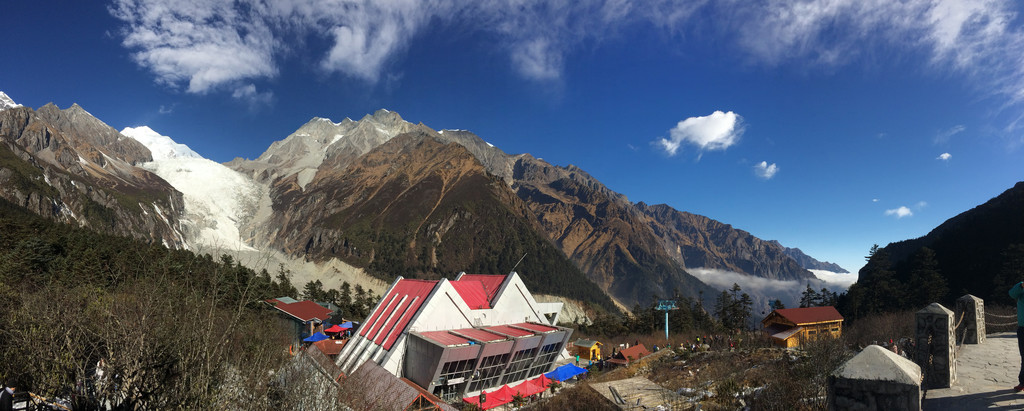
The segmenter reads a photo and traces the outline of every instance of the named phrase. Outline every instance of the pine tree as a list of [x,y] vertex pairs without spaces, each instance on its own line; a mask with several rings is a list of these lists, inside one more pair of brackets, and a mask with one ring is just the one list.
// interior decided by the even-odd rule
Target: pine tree
[[941,274],[938,267],[938,263],[935,259],[935,252],[929,248],[923,247],[913,256],[912,267],[910,273],[910,290],[912,291],[911,300],[916,307],[923,307],[934,302],[940,302],[944,300],[948,293],[947,281]]
[[806,290],[802,294],[799,307],[802,308],[817,306],[820,301],[820,295],[813,289],[808,282]]

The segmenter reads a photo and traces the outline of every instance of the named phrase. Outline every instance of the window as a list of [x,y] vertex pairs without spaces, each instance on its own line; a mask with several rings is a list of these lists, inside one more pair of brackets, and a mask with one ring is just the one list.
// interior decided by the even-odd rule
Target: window
[[498,383],[501,372],[504,367],[508,362],[510,354],[506,353],[505,354],[495,355],[486,357],[481,360],[479,368],[473,378],[468,391],[479,391],[477,390],[492,388],[499,385]]
[[554,343],[543,346],[533,368],[529,372],[529,376],[537,375],[549,371],[551,365],[557,358],[561,350],[561,343]]
[[533,349],[519,350],[513,357],[508,370],[502,380],[502,384],[506,384],[512,382],[525,379],[529,370],[538,351],[538,347]]

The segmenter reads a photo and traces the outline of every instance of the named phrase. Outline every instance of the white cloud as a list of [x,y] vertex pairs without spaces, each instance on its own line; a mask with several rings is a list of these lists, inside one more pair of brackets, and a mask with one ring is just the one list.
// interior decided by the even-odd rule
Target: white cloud
[[847,290],[851,285],[857,281],[859,275],[855,273],[838,273],[825,270],[819,270],[811,269],[810,271],[819,279],[827,283],[836,290]]
[[765,161],[763,161],[755,165],[754,168],[755,174],[759,177],[767,180],[773,178],[778,171],[778,166],[774,163],[769,164]]
[[874,199],[873,197],[872,202],[879,202],[879,199],[875,198]]
[[716,111],[707,116],[691,117],[679,122],[676,127],[669,131],[670,135],[668,139],[663,138],[654,142],[665,150],[670,156],[675,155],[683,143],[688,143],[696,146],[701,150],[723,150],[735,144],[743,133],[742,117],[732,111],[726,112]]
[[848,64],[859,60],[878,59],[871,54],[881,47],[890,47],[913,52],[923,51],[928,57],[927,66],[944,75],[952,71],[968,76],[990,92],[1003,95],[1014,101],[1024,100],[1024,65],[1017,56],[1024,55],[1024,31],[1016,24],[1018,3],[1010,0],[985,0],[971,1],[949,0],[820,0],[800,1],[774,0],[751,2],[736,0],[727,4],[739,18],[734,18],[732,29],[737,31],[740,44],[758,61],[771,65],[793,62],[804,66],[808,62],[829,66]]
[[950,153],[946,152],[941,154],[935,159],[946,161],[948,161],[952,156]]
[[[1016,2],[1008,0],[805,0],[723,1],[635,0],[544,1],[540,0],[276,0],[197,0],[168,2],[163,0],[111,0],[110,13],[125,24],[120,32],[136,63],[154,73],[158,82],[186,89],[190,93],[205,93],[223,86],[225,91],[278,75],[280,60],[305,52],[325,70],[375,83],[387,73],[389,62],[399,58],[421,32],[435,26],[448,26],[467,36],[483,35],[494,43],[494,52],[506,54],[513,68],[525,78],[544,81],[561,78],[567,60],[575,50],[620,37],[622,32],[653,27],[667,35],[662,37],[671,43],[704,40],[709,36],[725,39],[756,62],[769,65],[792,63],[802,67],[846,65],[869,59],[882,47],[926,55],[928,66],[943,75],[953,72],[965,75],[990,92],[1007,96],[1014,101],[1024,100],[1024,65],[1018,57],[1024,55],[1024,30],[1020,29]],[[322,44],[309,38],[326,40],[326,47],[302,52],[304,47]],[[690,36],[690,31],[699,31],[702,36]]]
[[[818,278],[809,278],[801,281],[795,280],[774,280],[726,270],[705,268],[687,268],[686,271],[706,284],[715,288],[725,290],[730,289],[734,283],[740,285],[742,291],[752,296],[755,302],[755,312],[768,311],[767,302],[773,299],[781,299],[788,307],[796,307],[803,292],[809,284],[814,290],[819,291],[823,288],[827,288],[831,291],[839,293],[846,291],[852,283],[856,281],[857,274],[841,274],[818,270],[811,270]],[[712,306],[717,296],[705,296],[704,306]]]
[[252,109],[262,105],[269,105],[273,98],[273,93],[268,91],[258,92],[254,84],[249,84],[236,88],[232,93],[232,97],[238,100],[248,103]]
[[887,216],[894,216],[898,219],[903,219],[901,218],[913,216],[913,212],[909,208],[905,206],[901,206],[897,208],[885,210],[884,214]]
[[260,4],[250,4],[245,7],[229,2],[207,0],[169,3],[158,0],[116,0],[110,7],[111,14],[125,23],[123,45],[133,51],[132,58],[140,65],[152,71],[159,83],[176,87],[187,82],[187,92],[204,94],[222,85],[248,79],[273,77],[278,73],[271,56],[278,45],[270,28],[260,16],[263,10]]
[[916,208],[919,210],[924,208],[927,207],[928,203],[925,201],[920,201],[916,204]]

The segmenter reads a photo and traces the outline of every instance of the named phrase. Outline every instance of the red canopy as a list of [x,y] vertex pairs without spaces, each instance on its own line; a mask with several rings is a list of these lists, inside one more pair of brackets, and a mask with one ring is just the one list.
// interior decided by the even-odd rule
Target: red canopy
[[324,332],[334,333],[338,333],[344,331],[345,329],[346,328],[342,328],[338,325],[336,324],[324,330]]
[[512,401],[512,399],[516,392],[507,385],[505,385],[500,388],[492,392],[487,392],[485,404],[479,404],[479,396],[465,397],[463,401],[480,406],[481,409],[485,410],[497,407],[503,405]]
[[543,392],[547,389],[548,384],[552,381],[542,374],[540,377],[525,381],[517,386],[513,387],[513,389],[524,397]]

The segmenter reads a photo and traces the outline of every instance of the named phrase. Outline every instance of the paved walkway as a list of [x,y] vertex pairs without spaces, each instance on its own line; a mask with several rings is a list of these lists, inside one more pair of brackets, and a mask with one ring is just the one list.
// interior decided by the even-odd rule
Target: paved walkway
[[927,390],[922,409],[929,410],[971,410],[992,409],[1015,410],[1024,409],[1024,393],[1017,393],[1011,388],[1017,384],[1017,375],[1019,371],[1020,359],[1018,352],[1016,334],[1011,332],[988,335],[985,343],[978,345],[962,345],[957,362],[957,380],[951,388]]

